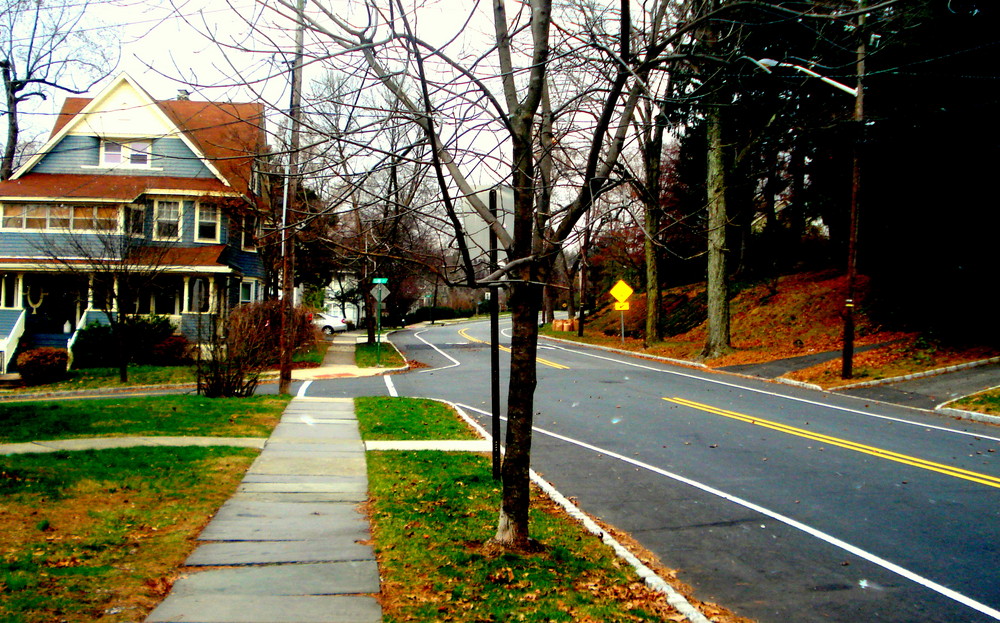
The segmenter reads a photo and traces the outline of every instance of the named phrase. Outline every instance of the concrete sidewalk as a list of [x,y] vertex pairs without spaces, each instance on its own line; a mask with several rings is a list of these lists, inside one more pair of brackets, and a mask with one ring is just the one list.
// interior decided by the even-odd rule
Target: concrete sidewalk
[[381,621],[381,608],[375,596],[380,592],[379,574],[370,542],[369,523],[357,506],[367,499],[366,457],[351,399],[321,398],[295,398],[289,403],[281,420],[235,494],[221,509],[198,538],[201,543],[185,563],[190,567],[210,567],[202,571],[194,569],[175,583],[169,595],[147,618],[146,623],[371,623]]
[[[340,332],[330,338],[331,343],[328,349],[321,366],[314,368],[304,368],[292,370],[292,380],[316,380],[380,375],[393,370],[385,368],[359,368],[355,363],[355,349],[357,344],[367,340],[367,334],[361,331]],[[381,340],[385,348],[393,348],[384,335]]]

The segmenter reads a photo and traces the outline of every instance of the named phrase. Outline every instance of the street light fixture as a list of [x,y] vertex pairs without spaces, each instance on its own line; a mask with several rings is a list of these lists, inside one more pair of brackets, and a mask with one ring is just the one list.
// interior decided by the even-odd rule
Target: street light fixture
[[[854,299],[857,270],[857,233],[860,202],[860,178],[861,174],[859,146],[856,142],[852,162],[852,180],[848,238],[847,277],[847,289],[843,314],[844,322],[842,361],[842,378],[849,379],[853,377],[853,362],[855,329],[854,314],[855,304]],[[864,120],[863,91],[862,79],[865,72],[865,46],[862,42],[858,47],[856,61],[856,71],[857,87],[853,88],[816,72],[809,68],[799,65],[767,58],[761,59],[746,58],[768,73],[775,67],[788,67],[820,80],[854,97],[855,101],[853,119],[859,130]],[[859,20],[859,27],[864,24],[863,15]]]
[[776,60],[768,58],[758,59],[754,59],[746,57],[766,72],[771,73],[771,68],[776,67],[786,67],[795,69],[819,80],[853,96],[858,97],[859,93],[859,89],[853,88],[814,71],[806,67],[799,65]]

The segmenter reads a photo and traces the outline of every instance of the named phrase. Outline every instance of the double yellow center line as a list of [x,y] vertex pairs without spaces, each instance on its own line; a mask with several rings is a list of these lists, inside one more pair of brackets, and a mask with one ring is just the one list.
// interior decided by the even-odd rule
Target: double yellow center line
[[793,435],[900,463],[993,487],[1000,488],[1000,478],[934,462],[822,434],[764,419],[722,409],[676,397],[672,398],[664,397],[663,400],[758,426]]
[[[565,365],[547,360],[540,357],[536,357],[536,362],[558,369],[569,369],[569,367]],[[488,342],[471,337],[467,332],[467,329],[462,329],[457,332],[463,337],[471,342],[484,344],[488,344]],[[499,349],[510,354],[511,350],[509,348],[499,344]]]

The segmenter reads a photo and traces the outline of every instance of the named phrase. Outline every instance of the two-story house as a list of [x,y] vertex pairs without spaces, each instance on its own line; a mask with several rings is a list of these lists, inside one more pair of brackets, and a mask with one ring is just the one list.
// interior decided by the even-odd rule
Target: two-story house
[[106,317],[105,308],[116,314],[117,297],[107,295],[125,276],[141,273],[151,277],[132,299],[133,312],[167,315],[181,333],[195,341],[214,320],[237,304],[261,299],[263,268],[255,247],[255,234],[264,199],[258,187],[256,164],[265,151],[264,112],[261,103],[220,103],[189,100],[183,91],[177,100],[155,100],[127,74],[121,74],[92,98],[67,98],[46,144],[7,181],[0,182],[0,373],[6,371],[17,344],[42,343],[38,336],[56,336],[63,346],[78,329]]

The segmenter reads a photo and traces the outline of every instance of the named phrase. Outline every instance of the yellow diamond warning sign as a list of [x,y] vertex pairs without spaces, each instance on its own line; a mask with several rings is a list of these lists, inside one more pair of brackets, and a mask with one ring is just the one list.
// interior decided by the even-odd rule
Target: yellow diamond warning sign
[[619,280],[616,284],[610,291],[610,293],[615,299],[621,303],[625,302],[630,297],[634,290],[626,283],[623,280]]

